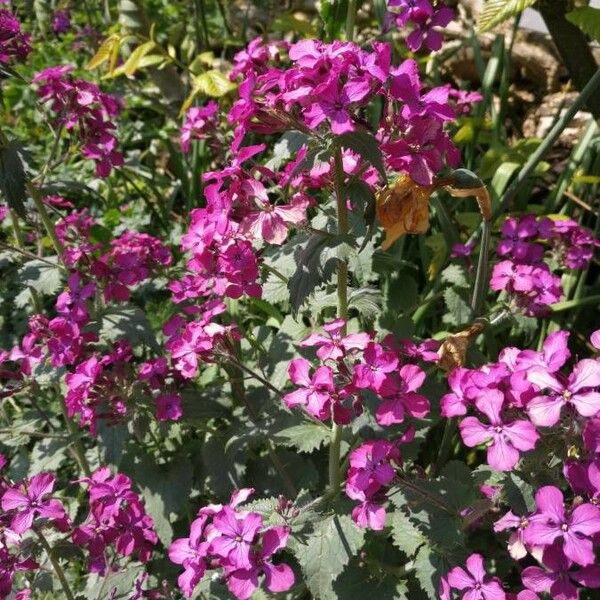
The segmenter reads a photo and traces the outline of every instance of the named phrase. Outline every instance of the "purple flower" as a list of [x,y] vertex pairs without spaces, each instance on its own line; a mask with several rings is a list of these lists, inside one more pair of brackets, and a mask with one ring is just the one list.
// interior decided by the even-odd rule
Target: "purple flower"
[[389,373],[394,372],[398,366],[398,359],[394,352],[385,351],[381,345],[372,342],[367,345],[364,351],[363,356],[365,362],[355,365],[354,370],[353,383],[357,388],[362,389],[368,388],[376,392],[379,392]]
[[230,506],[226,505],[215,516],[212,523],[217,537],[211,538],[211,551],[220,556],[227,559],[233,567],[243,569],[253,567],[250,558],[250,551],[258,531],[264,526],[260,514],[250,512],[245,515],[237,514]]
[[577,363],[566,380],[562,377],[552,374],[541,368],[533,368],[528,375],[528,380],[541,390],[548,389],[552,392],[548,395],[539,395],[528,404],[527,409],[529,415],[534,424],[541,426],[553,426],[559,421],[562,408],[566,405],[571,405],[581,415],[585,417],[592,417],[600,411],[600,393],[591,389],[600,386],[600,363],[591,359],[583,359]]
[[335,390],[333,380],[333,370],[326,366],[318,367],[311,377],[310,372],[310,364],[305,358],[298,358],[291,361],[288,371],[290,378],[294,384],[300,386],[300,388],[285,395],[283,401],[289,409],[298,406],[304,406],[308,413],[319,420],[327,420],[331,415],[331,407],[332,395]]
[[260,541],[260,549],[253,554],[250,568],[235,568],[231,571],[226,566],[226,580],[228,588],[238,600],[246,600],[250,598],[259,585],[259,575],[264,574],[267,589],[273,593],[284,592],[288,590],[293,586],[295,578],[292,570],[286,563],[273,564],[271,556],[286,546],[289,535],[289,528],[280,526],[268,529],[264,532]]
[[302,347],[318,347],[316,354],[319,359],[323,361],[330,360],[337,360],[345,356],[353,350],[364,350],[371,339],[368,333],[360,333],[350,334],[342,337],[341,332],[346,323],[343,319],[337,319],[323,325],[323,329],[327,335],[313,333],[299,343],[298,345]]
[[216,127],[217,121],[218,105],[215,101],[211,101],[202,107],[191,107],[186,114],[184,123],[181,129],[181,134],[180,141],[183,153],[188,154],[190,147],[191,140],[199,140],[207,138],[212,134]]
[[565,511],[563,495],[559,489],[553,486],[544,486],[537,491],[535,496],[537,511],[530,519],[530,525],[525,531],[525,542],[535,545],[548,546],[559,540],[563,541],[563,551],[567,558],[582,566],[586,566],[595,562],[595,556],[591,537],[600,531],[600,509],[589,503],[580,504],[570,514]]
[[180,419],[183,413],[181,405],[181,396],[178,394],[161,394],[156,399],[156,416],[159,421],[164,421],[168,420],[172,421],[176,421]]
[[462,597],[463,600],[504,600],[506,595],[501,586],[499,581],[495,578],[487,578],[483,563],[483,557],[478,554],[471,554],[466,560],[467,571],[460,567],[454,567],[448,574],[446,579],[449,586],[459,590],[467,590]]
[[528,589],[541,593],[545,592],[549,593],[553,599],[564,600],[579,600],[579,591],[575,584],[588,588],[600,588],[600,565],[589,565],[574,571],[570,569],[572,563],[563,553],[559,545],[553,544],[544,550],[542,561],[546,569],[535,566],[525,568],[521,575],[523,583]]
[[64,521],[68,518],[61,502],[47,497],[53,490],[56,478],[49,473],[41,473],[23,482],[19,485],[7,489],[2,496],[1,505],[4,511],[16,511],[11,522],[11,527],[16,533],[20,534],[30,529],[35,517]]
[[459,426],[462,439],[467,446],[474,447],[484,443],[489,443],[487,454],[489,465],[501,471],[510,471],[519,460],[519,451],[533,450],[540,436],[528,420],[519,420],[508,423],[503,422],[501,412],[504,402],[504,395],[498,390],[490,390],[475,400],[476,407],[489,418],[489,425],[481,423],[476,417],[467,417],[461,421]]

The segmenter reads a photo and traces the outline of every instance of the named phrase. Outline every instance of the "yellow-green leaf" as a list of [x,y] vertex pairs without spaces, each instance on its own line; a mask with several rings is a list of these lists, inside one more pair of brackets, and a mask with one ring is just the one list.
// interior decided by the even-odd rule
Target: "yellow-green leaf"
[[215,69],[211,69],[195,78],[195,86],[203,93],[208,96],[215,98],[221,97],[236,89],[236,85],[228,79],[227,75]]
[[121,40],[120,36],[116,34],[113,34],[104,40],[94,56],[90,60],[87,65],[86,69],[92,69],[96,68],[107,61],[111,62],[116,50],[117,56],[121,44]]
[[507,20],[518,15],[526,9],[534,4],[537,0],[485,0],[483,8],[479,16],[478,23],[478,32],[486,32]]
[[157,45],[152,41],[148,41],[138,46],[131,54],[123,65],[123,73],[128,76],[133,76],[135,72],[139,69],[141,59],[150,53]]

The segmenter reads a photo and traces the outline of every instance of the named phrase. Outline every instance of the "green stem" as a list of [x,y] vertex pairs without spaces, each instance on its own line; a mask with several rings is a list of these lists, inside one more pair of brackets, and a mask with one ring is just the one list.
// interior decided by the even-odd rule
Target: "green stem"
[[90,477],[92,473],[88,462],[85,453],[81,440],[76,430],[72,421],[68,416],[66,406],[63,400],[61,398],[60,400],[64,419],[71,438],[76,459],[82,472],[84,473],[86,477]]
[[26,185],[28,191],[35,205],[46,230],[51,240],[55,250],[59,258],[59,260],[64,251],[62,244],[58,238],[53,222],[50,218],[43,201],[41,193],[38,188],[31,183],[29,181]]
[[[10,215],[16,246],[19,252],[24,253],[24,237],[18,220],[18,216],[14,210],[10,208]],[[33,306],[36,313],[39,314],[42,312],[42,305],[37,290],[30,286],[29,289]]]
[[49,559],[52,566],[59,580],[67,600],[74,600],[74,596],[72,592],[64,572],[58,560],[55,556],[52,548],[43,534],[38,529],[34,529],[35,532]]
[[[347,235],[349,228],[348,212],[344,190],[344,176],[341,147],[337,147],[335,153],[335,178],[334,183],[336,200],[338,235],[342,236]],[[332,493],[338,493],[340,482],[340,465],[341,443],[343,427],[334,422],[332,413],[331,441],[329,452],[329,485]],[[337,316],[346,322],[348,318],[348,265],[346,260],[340,253],[337,260],[337,297],[338,301]],[[346,335],[346,323],[340,334]]]
[[352,42],[354,39],[355,22],[357,6],[356,5],[356,0],[349,0],[348,5],[346,19],[346,41]]
[[481,314],[487,289],[488,281],[488,261],[491,227],[491,223],[484,219],[483,224],[483,229],[475,281],[471,303],[474,317],[479,317]]

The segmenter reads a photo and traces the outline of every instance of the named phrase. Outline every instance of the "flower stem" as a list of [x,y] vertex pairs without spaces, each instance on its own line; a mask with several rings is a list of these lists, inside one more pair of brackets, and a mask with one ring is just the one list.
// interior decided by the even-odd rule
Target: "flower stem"
[[346,40],[350,42],[354,41],[354,35],[356,12],[357,8],[356,4],[356,0],[349,0],[348,5],[346,19]]
[[35,205],[46,230],[51,240],[59,259],[61,258],[64,251],[62,244],[58,238],[54,225],[44,205],[41,193],[38,188],[29,182],[26,185],[28,191]]
[[[335,153],[335,178],[334,182],[337,211],[337,227],[339,236],[347,235],[349,228],[348,212],[344,190],[344,176],[341,147],[337,146]],[[342,426],[334,422],[332,413],[331,441],[329,452],[329,485],[332,493],[337,494],[340,486],[340,462],[341,442],[343,430]],[[348,266],[347,261],[340,250],[337,261],[337,297],[338,301],[337,316],[347,322],[348,317]],[[347,333],[346,323],[341,332],[342,336]]]
[[77,431],[75,429],[72,420],[69,418],[64,400],[60,399],[62,410],[66,425],[70,435],[73,445],[75,456],[81,470],[87,478],[91,476],[91,469],[85,455],[84,449]]
[[38,529],[34,529],[35,532],[49,559],[52,566],[59,580],[67,600],[74,600],[74,596],[63,570],[58,560],[55,556],[52,548],[43,534]]

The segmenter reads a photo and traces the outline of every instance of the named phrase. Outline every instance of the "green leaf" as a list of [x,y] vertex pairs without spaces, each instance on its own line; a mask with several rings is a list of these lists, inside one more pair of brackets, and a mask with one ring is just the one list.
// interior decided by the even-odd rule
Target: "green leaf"
[[435,553],[428,546],[422,546],[418,552],[413,562],[416,577],[422,589],[430,600],[436,600],[439,598],[438,593],[440,578],[447,573],[451,566],[447,559],[440,555]]
[[19,282],[22,286],[31,287],[41,294],[48,295],[52,295],[56,293],[61,286],[62,275],[62,271],[58,266],[58,260],[56,256],[47,256],[43,261],[35,259],[27,262],[19,269],[18,274]]
[[188,459],[181,457],[173,459],[166,465],[159,465],[153,457],[144,454],[135,458],[133,465],[124,463],[122,469],[131,473],[133,479],[142,492],[147,513],[154,519],[156,531],[162,543],[166,546],[171,542],[173,534],[171,522],[185,512],[192,487],[192,467]]
[[124,64],[115,71],[121,71],[128,76],[132,77],[140,67],[142,59],[152,51],[156,46],[155,42],[150,40],[137,46],[128,58]]
[[444,323],[456,326],[460,326],[470,322],[473,317],[473,312],[467,301],[455,288],[447,288],[444,292],[444,298],[448,311],[443,318]]
[[338,144],[342,147],[348,148],[356,152],[365,160],[378,170],[384,182],[386,182],[387,178],[384,165],[382,153],[377,139],[371,134],[365,131],[355,131],[342,134],[337,137]]
[[112,306],[103,311],[99,318],[100,339],[111,342],[124,338],[134,347],[140,344],[144,344],[155,350],[159,351],[159,346],[154,333],[145,314],[138,306],[127,305]]
[[354,600],[368,598],[373,598],[377,600],[408,600],[408,589],[405,583],[390,575],[372,572],[368,566],[362,565],[354,559],[344,570],[342,574],[336,581],[334,585],[336,600]]
[[274,145],[272,158],[265,164],[266,167],[275,171],[280,169],[283,164],[293,158],[302,147],[308,143],[308,136],[302,132],[294,131],[286,131]]
[[0,147],[0,193],[6,200],[8,204],[20,217],[25,218],[26,214],[24,205],[24,201],[26,197],[26,178],[25,167],[26,159],[24,147],[20,141],[16,140],[11,140],[6,146]]
[[329,439],[331,434],[328,428],[318,424],[309,422],[285,428],[278,431],[273,435],[273,441],[288,446],[294,446],[301,452],[305,452],[309,453],[321,447],[323,443]]
[[348,8],[348,0],[323,0],[320,4],[320,15],[324,23],[328,39],[333,40],[340,37],[340,34],[345,25]]
[[441,276],[442,281],[461,288],[469,288],[470,286],[465,268],[461,265],[457,264],[451,264],[443,270]]
[[39,441],[34,445],[30,458],[29,475],[31,476],[42,471],[50,471],[55,472],[61,465],[67,457],[66,452],[69,442],[65,439],[49,438],[51,439],[43,439]]
[[100,576],[94,573],[90,573],[87,577],[86,586],[83,597],[92,599],[97,597],[98,591],[102,588],[106,591],[106,595],[102,598],[110,598],[116,600],[124,600],[131,596],[136,580],[146,568],[139,563],[129,563],[126,568],[115,573],[107,573],[105,582],[105,576]]
[[486,0],[479,17],[477,26],[480,33],[486,32],[505,21],[518,15],[526,9],[534,4],[537,0]]
[[576,8],[565,15],[566,19],[578,27],[594,41],[600,41],[600,9],[589,6]]
[[342,237],[332,235],[316,233],[309,238],[307,242],[295,250],[294,257],[296,264],[296,270],[288,281],[288,289],[290,293],[290,302],[293,313],[297,313],[307,299],[319,285],[327,283],[333,274],[337,263],[337,256],[336,249],[346,242]]
[[396,510],[389,515],[387,524],[391,525],[392,533],[392,538],[395,546],[401,550],[408,558],[412,558],[420,547],[427,542],[427,539],[410,518],[400,510]]
[[333,600],[337,598],[332,584],[342,572],[344,568],[361,547],[364,539],[364,531],[360,530],[348,515],[332,515],[314,523],[313,531],[307,535],[305,543],[299,543],[295,545],[294,552],[302,568],[307,586],[315,598],[322,600]]

